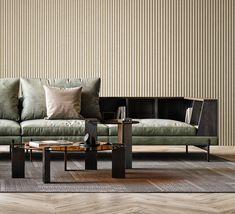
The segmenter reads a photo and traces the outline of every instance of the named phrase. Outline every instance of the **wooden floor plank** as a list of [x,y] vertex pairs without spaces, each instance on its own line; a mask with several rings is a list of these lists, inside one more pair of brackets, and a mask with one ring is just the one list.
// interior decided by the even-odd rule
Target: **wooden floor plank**
[[[33,194],[27,193],[17,193],[13,194],[5,193],[0,195],[0,213],[18,213],[19,211],[22,213],[79,213],[91,213],[167,213],[175,214],[182,213],[190,213],[194,214],[205,213],[235,213],[235,201],[234,194],[222,194],[218,193],[210,194],[191,194],[169,193],[122,193],[56,193],[58,194],[48,193]],[[219,199],[220,203],[215,203],[213,199]]]

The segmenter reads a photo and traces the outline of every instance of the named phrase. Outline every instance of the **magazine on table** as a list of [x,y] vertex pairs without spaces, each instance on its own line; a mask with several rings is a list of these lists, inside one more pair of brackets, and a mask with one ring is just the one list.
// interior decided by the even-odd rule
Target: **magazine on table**
[[55,146],[70,145],[74,144],[74,142],[61,140],[47,140],[45,141],[30,141],[29,144],[30,147],[42,148],[48,146]]

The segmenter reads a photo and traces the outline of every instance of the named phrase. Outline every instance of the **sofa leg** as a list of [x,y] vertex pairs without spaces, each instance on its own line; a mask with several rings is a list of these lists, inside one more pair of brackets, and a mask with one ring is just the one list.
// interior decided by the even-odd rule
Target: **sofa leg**
[[65,147],[64,154],[64,171],[67,171],[67,147]]
[[12,147],[13,147],[15,142],[13,138],[11,145],[10,143],[9,147],[10,159],[12,155]]
[[210,139],[208,139],[207,150],[207,161],[210,162]]
[[[33,156],[32,158],[33,154],[32,149],[29,149],[29,161],[32,162],[33,160]],[[31,141],[33,141],[32,137],[30,140]]]
[[31,156],[33,156],[32,151],[32,149],[30,149],[29,154],[29,159],[31,163],[33,161],[33,157]]
[[188,145],[186,145],[186,154],[188,157]]

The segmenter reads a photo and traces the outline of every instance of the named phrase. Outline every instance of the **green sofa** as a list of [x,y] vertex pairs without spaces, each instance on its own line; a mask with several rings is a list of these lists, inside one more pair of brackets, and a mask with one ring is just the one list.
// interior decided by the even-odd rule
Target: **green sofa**
[[[132,145],[187,145],[193,145],[201,147],[207,146],[209,151],[209,145],[218,145],[217,122],[217,100],[207,99],[195,99],[179,97],[166,98],[158,97],[99,97],[100,83],[100,79],[29,79],[23,78],[19,79],[0,79],[0,144],[7,144],[25,142],[32,140],[64,139],[74,141],[79,141],[83,138],[85,130],[85,124],[84,120],[46,120],[46,111],[45,94],[43,89],[43,85],[62,87],[73,87],[82,86],[82,102],[81,115],[85,118],[97,118],[100,122],[98,125],[98,139],[113,142],[117,141],[117,126],[114,125],[102,124],[102,120],[115,118],[117,110],[121,106],[125,106],[127,110],[126,115],[140,122],[133,125],[132,130]],[[193,108],[190,124],[184,122],[185,113],[188,108]]]

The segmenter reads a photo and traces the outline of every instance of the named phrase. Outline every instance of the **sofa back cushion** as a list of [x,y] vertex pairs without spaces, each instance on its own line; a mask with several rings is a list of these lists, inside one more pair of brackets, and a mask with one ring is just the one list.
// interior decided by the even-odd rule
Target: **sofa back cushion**
[[0,79],[0,119],[5,119],[17,121],[20,119],[18,105],[19,98],[18,100],[19,90],[19,79],[8,78],[6,79]]
[[101,116],[99,104],[99,100],[100,82],[101,82],[100,78],[94,79],[31,79],[21,78],[21,84],[23,100],[23,107],[21,115],[21,120],[41,119],[45,118],[47,115],[45,92],[44,93],[43,85],[57,87],[71,88],[74,87],[82,87],[81,102],[81,115],[85,118],[96,118],[101,119]]

